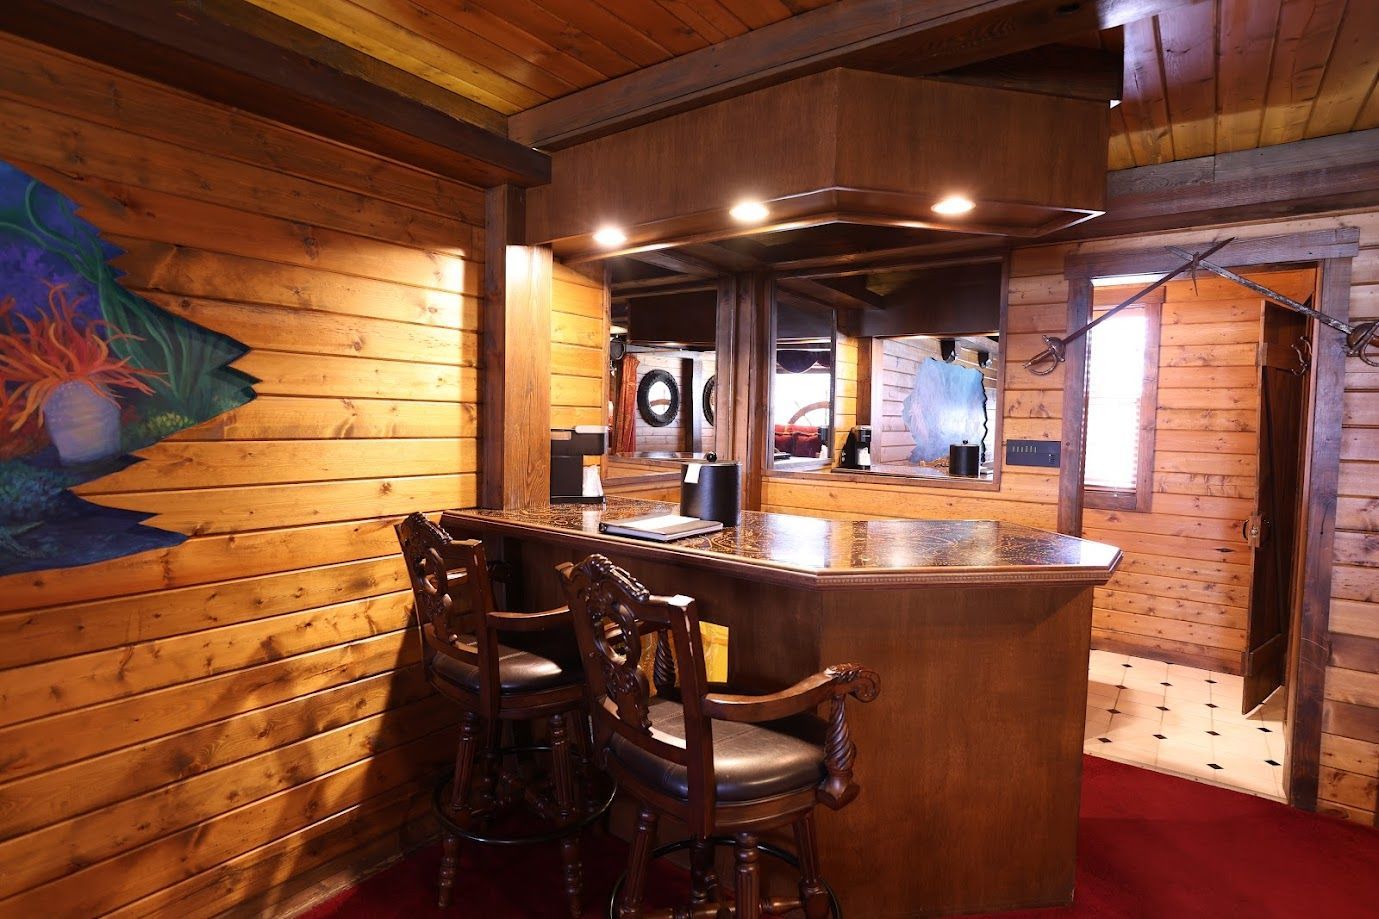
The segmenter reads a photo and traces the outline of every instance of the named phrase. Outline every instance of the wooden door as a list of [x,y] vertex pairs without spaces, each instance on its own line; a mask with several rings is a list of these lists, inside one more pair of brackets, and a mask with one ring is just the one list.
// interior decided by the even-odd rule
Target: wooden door
[[1253,547],[1253,577],[1244,662],[1243,712],[1249,712],[1283,683],[1287,666],[1288,634],[1295,575],[1293,564],[1296,546],[1301,457],[1301,431],[1306,405],[1310,349],[1306,341],[1310,320],[1276,305],[1265,305],[1260,366],[1261,399],[1259,428],[1258,499],[1256,515],[1245,523],[1245,533]]

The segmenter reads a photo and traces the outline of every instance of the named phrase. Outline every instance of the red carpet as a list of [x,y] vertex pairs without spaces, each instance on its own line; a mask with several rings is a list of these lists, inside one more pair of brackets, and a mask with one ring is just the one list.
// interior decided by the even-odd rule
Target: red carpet
[[[1095,758],[1086,758],[1076,901],[1072,908],[1000,914],[1004,917],[1145,917],[1273,917],[1339,919],[1379,917],[1379,831],[1291,809],[1278,803]],[[559,862],[555,849],[501,850],[467,848],[457,879],[455,902],[448,914],[469,917],[563,917]],[[308,912],[309,919],[381,919],[448,915],[435,908],[433,896],[439,853],[433,846]],[[601,854],[586,847],[585,886],[589,918],[605,915],[607,893],[623,866],[624,847],[610,843]],[[683,872],[662,866],[649,889],[679,897],[688,887]]]

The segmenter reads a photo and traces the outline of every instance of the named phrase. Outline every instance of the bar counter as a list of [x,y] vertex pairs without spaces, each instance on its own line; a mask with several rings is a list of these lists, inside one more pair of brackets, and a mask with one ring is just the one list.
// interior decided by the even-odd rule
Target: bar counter
[[507,511],[447,511],[441,524],[454,535],[484,537],[491,555],[519,569],[526,592],[520,604],[531,609],[563,603],[554,565],[595,552],[606,554],[657,593],[693,596],[703,619],[729,627],[728,682],[753,690],[777,690],[829,665],[856,660],[881,674],[881,696],[849,712],[862,795],[842,811],[818,810],[823,871],[849,914],[873,917],[921,916],[1059,905],[1072,899],[1093,587],[1107,582],[1121,556],[1114,547],[995,521],[880,520],[846,521],[744,511],[739,527],[665,544],[600,534],[599,522],[678,510],[667,503],[611,498],[605,506],[558,505]]

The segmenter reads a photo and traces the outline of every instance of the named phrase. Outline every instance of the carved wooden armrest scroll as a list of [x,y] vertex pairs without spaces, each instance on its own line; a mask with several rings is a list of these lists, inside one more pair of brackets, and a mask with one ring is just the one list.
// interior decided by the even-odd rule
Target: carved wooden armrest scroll
[[857,664],[849,663],[827,668],[823,673],[830,678],[832,693],[825,746],[825,765],[827,776],[817,792],[818,801],[834,809],[840,808],[856,797],[861,788],[853,780],[852,768],[856,758],[856,747],[851,738],[847,722],[845,703],[849,695],[861,702],[870,702],[879,695],[879,675]]

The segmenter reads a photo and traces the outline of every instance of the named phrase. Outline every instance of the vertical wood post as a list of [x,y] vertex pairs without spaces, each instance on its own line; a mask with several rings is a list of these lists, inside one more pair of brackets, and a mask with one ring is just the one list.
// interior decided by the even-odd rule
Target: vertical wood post
[[[1300,578],[1296,604],[1292,614],[1292,641],[1298,652],[1291,659],[1292,673],[1288,674],[1289,706],[1286,719],[1289,726],[1287,799],[1292,806],[1315,811],[1318,799],[1321,737],[1324,719],[1324,686],[1330,653],[1329,620],[1336,510],[1343,425],[1341,406],[1344,400],[1346,360],[1344,337],[1319,328],[1313,319],[1310,333],[1313,340],[1313,379],[1304,430],[1311,433],[1304,446],[1301,480],[1304,490],[1298,532],[1300,542],[1295,559],[1295,578]],[[1352,259],[1331,258],[1320,261],[1318,309],[1343,322],[1349,321]]]
[[716,429],[716,451],[721,459],[742,463],[742,507],[755,510],[761,507],[762,475],[765,468],[770,444],[770,384],[774,369],[773,313],[772,278],[766,271],[720,277],[716,345],[718,385]]
[[514,186],[496,186],[486,192],[486,234],[481,405],[481,506],[488,508],[517,508],[546,503],[549,498],[550,365],[552,258],[549,248],[524,245],[525,192]]
[[[1058,532],[1074,536],[1081,536],[1083,519],[1083,490],[1086,417],[1086,368],[1088,336],[1084,336],[1067,346],[1066,359],[1061,369],[1064,386],[1058,520]],[[1093,290],[1090,278],[1069,279],[1069,295],[1067,329],[1070,333],[1091,321]]]
[[697,396],[703,387],[702,366],[699,358],[681,358],[680,389],[681,450],[685,452],[699,452],[702,445],[702,429],[703,419]]

